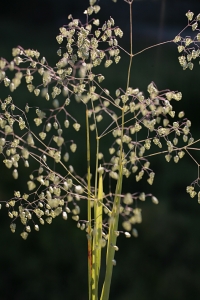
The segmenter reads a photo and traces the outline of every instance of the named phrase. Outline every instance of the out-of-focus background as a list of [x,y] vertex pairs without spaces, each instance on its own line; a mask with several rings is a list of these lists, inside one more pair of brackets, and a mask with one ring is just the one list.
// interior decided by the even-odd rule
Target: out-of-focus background
[[[196,198],[192,200],[186,192],[186,186],[198,177],[197,167],[189,157],[184,158],[177,166],[174,162],[166,163],[164,156],[157,156],[152,161],[152,166],[156,173],[155,184],[151,187],[145,187],[159,199],[160,204],[156,206],[149,202],[142,205],[143,221],[137,228],[140,236],[136,239],[126,239],[122,237],[118,238],[119,251],[116,255],[117,265],[114,269],[113,279],[110,299],[120,300],[124,299],[151,300],[177,300],[198,299],[200,295],[200,232],[200,207]],[[73,221],[63,221],[61,217],[56,218],[52,225],[46,225],[37,233],[31,233],[26,241],[22,240],[18,231],[14,234],[9,229],[10,222],[6,209],[2,208],[0,212],[0,300],[28,300],[38,299],[61,300],[68,299],[87,300],[87,244],[85,234],[77,229]],[[0,56],[11,60],[11,50],[19,44],[24,48],[36,49],[47,58],[49,64],[53,65],[58,59],[56,52],[59,47],[55,39],[60,27],[68,22],[67,15],[72,14],[74,18],[80,18],[83,23],[85,17],[82,13],[88,6],[88,0],[55,0],[13,1],[1,1],[0,8]],[[195,61],[194,71],[183,71],[178,62],[178,52],[174,43],[152,49],[134,57],[131,85],[145,92],[148,84],[154,80],[159,90],[167,88],[183,92],[183,99],[175,105],[176,109],[185,111],[187,116],[192,122],[194,137],[199,137],[199,123],[200,91],[199,62]],[[133,53],[137,52],[144,48],[157,43],[173,39],[187,24],[185,13],[189,10],[196,14],[200,13],[200,2],[190,0],[134,0],[133,5]],[[101,7],[100,18],[103,22],[112,16],[125,33],[121,43],[129,51],[129,33],[128,4],[120,0],[116,4],[109,0],[102,0],[97,2]],[[13,194],[13,190],[26,184],[25,178],[21,178],[18,183],[13,182],[10,171],[6,170],[0,161],[0,200],[9,199]],[[124,56],[116,69],[111,67],[105,82],[106,87],[113,90],[125,84],[128,65],[128,58]],[[26,101],[22,92],[18,101]],[[134,190],[135,180],[131,181],[131,189]],[[194,158],[200,157],[198,152]],[[2,88],[0,84],[0,98]]]

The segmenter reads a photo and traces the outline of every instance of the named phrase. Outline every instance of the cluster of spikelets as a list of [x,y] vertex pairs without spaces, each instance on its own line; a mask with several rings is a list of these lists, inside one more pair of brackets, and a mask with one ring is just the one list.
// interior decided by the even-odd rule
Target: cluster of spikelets
[[178,52],[183,54],[182,55],[178,57],[179,62],[183,69],[184,70],[188,68],[188,69],[192,70],[195,64],[191,61],[194,60],[200,57],[200,49],[199,45],[200,39],[200,31],[198,27],[200,20],[200,13],[195,17],[194,18],[194,13],[190,11],[186,12],[186,16],[188,20],[188,24],[185,29],[189,27],[191,28],[193,32],[192,36],[187,36],[184,38],[179,34],[174,38],[174,42],[178,45]]
[[[29,160],[34,159],[38,164],[38,169],[30,173],[27,183],[27,189],[26,194],[16,190],[12,199],[6,203],[8,214],[12,221],[10,228],[13,233],[16,229],[16,219],[20,219],[24,227],[21,237],[26,239],[31,230],[31,223],[37,232],[40,224],[51,223],[56,216],[61,215],[66,220],[70,214],[81,230],[87,230],[88,222],[81,218],[80,200],[88,201],[89,192],[91,204],[96,200],[94,196],[94,188],[88,191],[87,178],[79,177],[70,163],[71,154],[77,152],[77,144],[74,137],[76,132],[82,130],[81,123],[84,119],[78,120],[70,113],[70,106],[77,105],[79,110],[87,111],[90,131],[96,131],[96,139],[103,144],[103,138],[109,134],[111,142],[105,153],[97,151],[98,164],[104,169],[104,182],[115,182],[119,177],[120,149],[123,148],[123,176],[127,178],[133,173],[137,182],[146,176],[148,184],[153,185],[155,175],[147,158],[159,148],[164,154],[168,163],[172,158],[176,164],[185,154],[185,149],[194,141],[190,132],[191,122],[184,117],[184,112],[179,112],[177,121],[173,121],[176,115],[171,102],[181,100],[182,96],[180,92],[166,90],[160,91],[153,82],[147,86],[147,97],[137,88],[128,87],[127,89],[118,88],[113,95],[101,85],[105,77],[94,69],[103,63],[106,68],[112,64],[120,61],[120,50],[117,39],[122,37],[123,33],[111,18],[101,26],[99,19],[93,18],[84,25],[70,15],[70,21],[68,25],[60,28],[60,33],[56,38],[61,46],[57,52],[60,58],[55,67],[50,67],[44,57],[40,58],[40,52],[19,47],[12,49],[13,61],[9,62],[4,59],[0,59],[0,82],[13,93],[21,83],[27,86],[28,91],[48,102],[47,109],[35,108],[28,104],[23,109],[16,105],[12,95],[0,101],[0,150],[5,166],[12,170],[13,179],[18,179],[18,167],[21,160],[25,168],[29,168]],[[122,224],[126,232],[126,236],[138,236],[134,224],[142,222],[141,210],[138,206],[137,201],[145,201],[149,195],[154,204],[158,204],[157,198],[151,194],[139,193],[121,195],[121,203],[120,212],[124,219]],[[108,229],[108,222],[112,209],[114,192],[110,191],[103,199],[105,222],[103,237],[106,244],[106,233]],[[91,5],[85,12],[87,16],[98,12],[100,6],[94,5],[95,1],[90,1]],[[63,166],[64,176],[57,171],[57,165]],[[35,117],[31,120],[32,116],[29,112],[35,110]],[[106,161],[104,157],[110,155],[110,160]],[[122,121],[122,110],[125,115]]]

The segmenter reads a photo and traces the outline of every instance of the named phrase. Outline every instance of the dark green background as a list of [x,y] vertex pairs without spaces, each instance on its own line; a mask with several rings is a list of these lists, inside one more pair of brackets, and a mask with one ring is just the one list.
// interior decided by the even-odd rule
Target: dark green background
[[[142,205],[143,215],[143,223],[137,227],[139,234],[138,239],[126,239],[120,236],[118,243],[120,250],[116,255],[117,265],[114,269],[113,279],[110,299],[165,300],[175,300],[198,299],[200,294],[200,254],[200,208],[196,198],[192,200],[184,189],[197,177],[197,167],[190,158],[185,158],[177,165],[172,162],[167,164],[163,156],[158,156],[152,160],[152,166],[156,173],[155,183],[152,187],[136,185],[134,179],[124,187],[135,192],[143,189],[157,196],[160,202],[159,206],[155,206],[149,202]],[[51,226],[47,225],[41,228],[40,233],[32,232],[26,242],[19,237],[20,230],[13,234],[9,230],[10,220],[7,216],[7,212],[4,207],[0,212],[0,300],[10,299],[23,300],[43,299],[56,300],[72,299],[87,300],[87,246],[85,234],[77,229],[74,222],[70,220],[66,222],[59,218],[55,219]],[[46,56],[50,65],[57,61],[56,52],[58,48],[55,38],[61,25],[67,23],[67,17],[71,12],[75,18],[79,17],[83,20],[81,13],[88,5],[88,1],[49,1],[34,1],[30,3],[26,1],[8,1],[1,3],[0,40],[0,56],[11,59],[11,49],[18,45],[27,48],[37,49],[42,55]],[[183,71],[178,63],[178,53],[175,45],[171,44],[150,50],[136,57],[133,61],[131,85],[145,91],[148,84],[153,80],[160,90],[167,88],[183,92],[183,101],[176,103],[177,111],[183,110],[192,121],[194,137],[199,137],[200,78],[198,60],[193,71]],[[195,1],[134,1],[133,6],[133,53],[153,44],[173,38],[187,23],[185,14],[189,9],[196,14],[200,12],[200,5]],[[102,20],[107,20],[111,14],[124,31],[124,37],[121,41],[125,48],[129,46],[128,32],[128,5],[119,0],[116,5],[107,0],[98,2],[102,7],[101,15]],[[105,86],[112,90],[125,86],[128,62],[125,56],[118,66],[110,68],[106,77]],[[0,200],[6,200],[12,197],[13,190],[27,184],[22,176],[17,183],[12,181],[10,173],[0,162]],[[82,171],[85,166],[83,157],[79,157],[78,163]],[[25,96],[21,91],[18,101],[26,101]],[[0,97],[4,98],[4,89],[0,84]]]

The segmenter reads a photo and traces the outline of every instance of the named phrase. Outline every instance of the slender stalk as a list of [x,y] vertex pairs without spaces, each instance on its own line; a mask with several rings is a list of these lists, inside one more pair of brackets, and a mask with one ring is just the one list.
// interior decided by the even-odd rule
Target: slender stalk
[[122,110],[122,119],[121,140],[120,150],[119,171],[119,176],[117,182],[114,200],[113,206],[109,222],[109,227],[108,242],[107,246],[106,267],[106,273],[103,287],[102,289],[101,300],[108,300],[109,298],[112,275],[114,260],[115,249],[114,246],[116,245],[117,235],[119,217],[120,203],[120,196],[122,191],[123,171],[123,145],[122,140],[124,128],[124,107]]
[[127,85],[127,89],[128,89],[130,82],[131,70],[132,64],[133,50],[132,35],[132,2],[129,3],[129,7],[130,23],[130,58],[128,70]]
[[101,264],[101,253],[102,247],[101,248],[102,233],[102,225],[103,201],[103,167],[101,171],[101,165],[100,168],[99,173],[98,192],[98,196],[96,200],[95,198],[94,205],[94,220],[93,241],[93,252],[92,250],[93,256],[92,277],[93,283],[94,289],[93,287],[92,299],[94,300],[98,300],[98,291],[99,279]]
[[101,300],[108,300],[110,291],[111,281],[112,277],[113,265],[115,250],[114,246],[116,245],[117,236],[118,222],[119,217],[120,201],[120,193],[122,189],[122,177],[123,179],[122,170],[122,165],[119,171],[119,177],[116,188],[116,196],[115,196],[113,208],[112,213],[110,219],[109,236],[107,248],[106,267],[106,273],[103,287],[102,291]]
[[90,146],[89,127],[88,115],[88,111],[86,108],[86,126],[87,146],[87,175],[88,179],[87,180],[88,184],[87,189],[88,187],[88,197],[87,210],[88,230],[88,274],[88,286],[89,296],[89,300],[91,300],[92,292],[92,241],[91,222],[91,192],[90,171]]
[[[96,158],[95,179],[95,191],[94,212],[94,227],[93,232],[94,232],[93,236],[92,247],[92,277],[94,289],[94,294],[92,297],[93,300],[97,300],[98,298],[98,286],[100,267],[100,257],[99,250],[98,248],[100,244],[99,239],[99,230],[102,231],[102,227],[100,230],[99,227],[99,218],[103,219],[102,218],[102,212],[100,217],[99,215],[99,208],[98,210],[99,204],[99,193],[101,193],[100,199],[101,198],[102,200],[103,196],[103,192],[99,190],[101,189],[100,184],[97,187],[98,173],[98,162],[99,144],[99,140],[96,132]],[[101,222],[101,228],[102,226],[102,220]],[[98,191],[98,197],[97,194],[97,189]]]
[[[103,189],[102,174],[100,175],[99,180],[99,186],[98,183],[98,164],[99,144],[99,140],[97,127],[95,115],[94,116],[94,121],[96,129],[96,156],[95,177],[94,208],[94,227],[93,231],[91,235],[91,262],[92,260],[91,269],[91,283],[90,287],[91,299],[94,300],[98,300],[98,288],[99,278],[101,259],[101,248],[98,247],[102,244],[101,243],[100,239],[102,238],[102,209]],[[88,134],[89,136],[89,122],[87,121]],[[93,112],[95,111],[93,102],[90,104],[92,104]]]
[[[97,197],[97,190],[98,174],[98,163],[99,147],[99,143],[100,137],[99,139],[97,125],[95,116],[94,114],[94,119],[96,134],[96,158],[95,173],[95,200]],[[93,102],[91,102],[93,111],[94,113],[95,109],[94,111],[94,106]]]
[[172,41],[174,40],[170,40],[168,41],[163,42],[150,46],[148,46],[148,47],[141,50],[134,54],[132,54],[132,58],[133,57],[142,53],[150,49],[160,46],[166,44],[174,42]]
[[[117,182],[114,200],[113,206],[109,222],[109,229],[107,249],[106,262],[106,271],[105,278],[102,290],[101,299],[102,300],[108,300],[109,298],[110,290],[112,275],[114,259],[115,250],[114,246],[116,245],[118,225],[119,216],[120,202],[120,197],[122,189],[123,173],[123,143],[122,143],[124,127],[124,117],[125,115],[124,110],[124,106],[122,109],[122,117],[121,140],[120,150],[119,171],[119,176]],[[127,82],[127,86],[126,88],[128,89],[130,81],[132,62],[132,55],[133,57],[132,50],[132,0],[129,4],[130,20],[130,55],[129,53],[130,58],[128,70]]]

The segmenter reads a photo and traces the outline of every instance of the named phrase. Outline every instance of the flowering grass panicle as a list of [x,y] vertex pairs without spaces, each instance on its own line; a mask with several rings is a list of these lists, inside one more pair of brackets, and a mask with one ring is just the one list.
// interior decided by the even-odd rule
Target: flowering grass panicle
[[[119,46],[123,33],[112,17],[103,23],[95,16],[101,7],[91,0],[90,5],[84,12],[86,20],[85,24],[69,15],[69,23],[60,28],[56,40],[60,46],[57,52],[59,59],[55,66],[51,67],[45,58],[36,50],[24,49],[20,46],[12,49],[13,60],[9,63],[5,58],[0,58],[0,83],[8,89],[8,96],[0,102],[0,154],[6,167],[11,171],[13,178],[17,180],[24,169],[30,170],[24,191],[14,191],[13,198],[6,202],[2,201],[8,209],[8,215],[11,219],[10,230],[15,233],[18,220],[23,224],[21,235],[25,240],[32,230],[39,231],[41,225],[51,224],[54,218],[61,215],[65,221],[70,217],[76,222],[78,228],[86,232],[88,243],[88,277],[89,299],[98,299],[98,285],[101,263],[101,247],[107,247],[105,281],[102,289],[101,300],[108,299],[113,267],[116,263],[114,256],[118,248],[116,244],[117,237],[121,232],[125,237],[138,236],[135,224],[143,222],[139,203],[151,198],[152,203],[158,204],[158,200],[152,193],[123,191],[123,181],[132,176],[135,181],[146,180],[150,186],[154,183],[155,173],[150,164],[151,156],[163,154],[167,162],[177,163],[188,153],[199,167],[189,151],[195,149],[193,145],[198,142],[193,139],[191,132],[191,121],[186,118],[183,111],[176,113],[173,107],[173,103],[182,99],[181,91],[161,90],[151,81],[144,92],[131,85],[130,71],[133,57],[150,47],[134,54],[132,50],[132,35],[130,43],[130,53]],[[176,43],[181,56],[177,57],[184,70],[193,68],[192,61],[200,56],[199,44],[200,36],[198,25],[200,18],[189,11],[186,15],[188,19],[188,25],[196,36],[181,38],[182,30],[171,42]],[[104,84],[108,68],[112,68],[112,64],[119,64],[122,51],[130,56],[130,62],[127,74],[127,86],[117,87],[114,94]],[[77,174],[75,161],[78,154],[80,134],[85,136],[85,144],[80,146],[86,150],[86,163],[85,176]],[[14,99],[14,93],[22,84],[27,90],[40,100],[41,105],[37,107],[32,101],[28,101],[25,106],[20,105],[20,101]],[[198,183],[199,177],[186,189],[192,198],[197,194],[194,188]],[[130,32],[132,29],[132,1],[126,1],[130,8]],[[122,230],[118,226],[119,214],[123,217]],[[83,205],[87,205],[87,216],[81,213]],[[105,137],[109,137],[110,144],[103,147]],[[92,175],[91,165],[96,166]],[[96,148],[94,156],[91,148]],[[198,201],[200,202],[200,192],[198,192]]]

